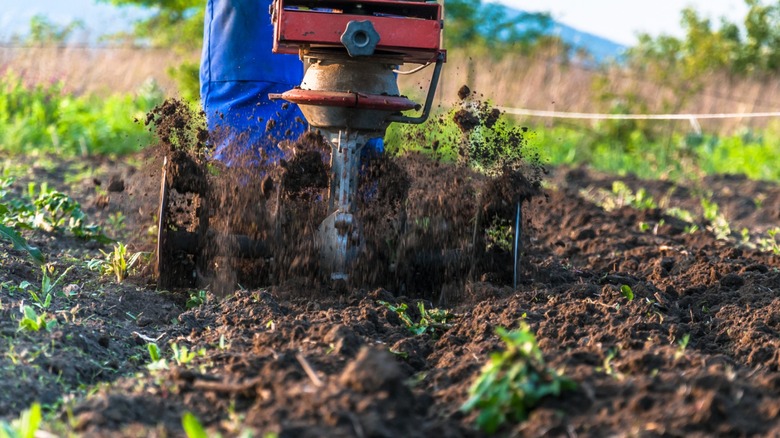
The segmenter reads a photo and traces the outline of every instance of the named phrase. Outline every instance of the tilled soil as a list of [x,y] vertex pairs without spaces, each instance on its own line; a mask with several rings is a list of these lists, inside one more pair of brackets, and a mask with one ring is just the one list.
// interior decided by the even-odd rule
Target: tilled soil
[[[0,240],[0,334],[0,418],[12,418],[34,401],[45,403],[52,418],[63,420],[56,432],[101,436],[182,436],[182,414],[192,411],[211,432],[231,436],[249,430],[260,436],[273,431],[284,437],[320,436],[483,436],[474,427],[475,414],[458,411],[489,353],[502,347],[494,328],[517,328],[522,320],[530,325],[549,364],[577,382],[577,390],[543,400],[526,421],[501,427],[500,436],[780,436],[780,315],[780,257],[742,242],[737,231],[746,228],[755,236],[779,224],[780,186],[731,176],[711,177],[699,186],[622,178],[633,191],[643,188],[657,200],[663,199],[664,209],[639,210],[625,205],[608,211],[594,202],[617,178],[580,168],[552,170],[544,194],[524,206],[522,276],[517,290],[488,276],[446,285],[439,294],[423,295],[426,308],[446,306],[457,316],[448,328],[415,336],[383,302],[409,305],[409,316],[417,321],[416,299],[391,286],[334,288],[293,279],[271,287],[237,291],[186,310],[187,291],[157,292],[144,272],[121,284],[76,267],[60,283],[72,292],[54,299],[50,312],[60,323],[54,331],[18,332],[19,304],[30,297],[10,287],[23,281],[40,282],[40,272],[22,253]],[[87,195],[81,200],[90,215],[106,210],[125,211],[136,238],[154,221],[139,199],[156,196],[146,174],[122,170],[126,192],[106,200]],[[61,269],[68,265],[68,254],[98,254],[95,244],[38,232],[29,236]],[[701,217],[700,196],[711,196],[736,232],[730,240],[716,240]],[[168,369],[150,370],[146,344],[154,339],[159,346]],[[667,214],[672,206],[693,211],[699,230]],[[171,354],[172,343],[196,353],[193,359],[178,364]],[[626,284],[636,296],[631,302],[619,291]]]

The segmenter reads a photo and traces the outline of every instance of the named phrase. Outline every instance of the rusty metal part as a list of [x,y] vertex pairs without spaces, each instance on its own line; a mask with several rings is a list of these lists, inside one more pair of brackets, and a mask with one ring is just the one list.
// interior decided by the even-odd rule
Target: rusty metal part
[[283,93],[273,94],[269,94],[270,99],[282,99],[300,105],[313,105],[334,107],[355,108],[388,111],[405,111],[421,107],[420,105],[405,97],[401,96],[371,95],[354,92],[347,92],[312,90],[294,89]]
[[[183,194],[176,191],[176,181],[171,181],[172,175],[170,167],[173,163],[166,157],[163,163],[158,214],[158,232],[155,267],[156,271],[158,288],[167,289],[192,286],[196,282],[198,259],[202,252],[204,237],[208,229],[208,212],[204,205],[193,205],[192,200],[197,198],[198,204],[205,202],[205,192]],[[176,210],[183,208],[174,201],[178,198],[185,199],[185,203],[194,209],[189,216],[194,219],[196,223],[184,224],[178,223],[177,218],[182,213]],[[191,236],[188,240],[197,244],[182,245],[180,236],[183,232]],[[192,228],[189,232],[178,228]]]

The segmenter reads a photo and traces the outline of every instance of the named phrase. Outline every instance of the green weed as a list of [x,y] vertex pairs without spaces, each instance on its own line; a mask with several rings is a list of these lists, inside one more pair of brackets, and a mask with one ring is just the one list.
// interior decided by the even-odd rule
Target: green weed
[[672,207],[665,210],[664,213],[668,215],[689,223],[694,223],[694,215],[690,211],[676,207]]
[[143,146],[151,143],[151,134],[141,124],[135,123],[134,119],[143,120],[146,113],[162,100],[162,90],[158,87],[142,87],[136,95],[112,95],[108,97],[78,96],[64,92],[62,83],[28,86],[18,74],[7,72],[0,79],[0,126],[5,127],[0,132],[0,150],[13,154],[30,153],[34,151],[70,156],[81,156],[97,154],[124,154],[136,151]]
[[74,236],[85,239],[92,239],[105,243],[112,241],[103,234],[99,226],[86,223],[87,219],[79,203],[64,193],[49,188],[47,182],[38,186],[34,183],[29,183],[25,194],[8,199],[10,188],[14,182],[13,178],[0,179],[0,225],[16,229],[38,229],[50,232],[68,231]]
[[518,330],[509,331],[499,327],[496,332],[506,346],[506,350],[492,353],[488,362],[483,367],[480,375],[469,390],[470,397],[460,408],[463,413],[478,409],[477,427],[485,433],[494,434],[506,421],[519,422],[525,420],[529,412],[544,398],[548,396],[558,397],[563,391],[576,389],[575,382],[553,370],[547,368],[535,337],[527,324],[523,323]]
[[617,348],[610,348],[607,353],[604,359],[601,367],[596,368],[597,371],[601,371],[610,376],[616,379],[622,379],[623,375],[621,374],[613,367],[612,362],[617,356],[619,349]]
[[199,420],[196,416],[189,412],[185,412],[182,418],[182,426],[188,438],[208,438],[209,436],[205,429]]
[[125,222],[126,218],[122,212],[115,212],[110,214],[107,221],[109,226],[115,235],[121,233],[125,230],[126,226]]
[[[41,264],[45,263],[45,258],[42,252],[36,247],[28,244],[28,242],[17,232],[15,230],[0,223],[0,237],[4,238],[13,244],[15,248],[26,252],[36,263]],[[2,216],[4,206],[0,203],[0,216]]]
[[382,305],[396,313],[413,335],[420,335],[428,332],[434,335],[440,334],[452,327],[448,322],[456,317],[447,310],[439,309],[433,309],[427,310],[422,302],[418,302],[417,307],[421,316],[419,322],[414,322],[407,313],[408,307],[406,303],[402,303],[397,306],[384,301],[377,301]]
[[629,301],[633,301],[635,297],[634,293],[632,289],[629,285],[623,284],[620,288],[621,295]]
[[726,218],[719,210],[718,204],[703,196],[700,200],[703,211],[703,218],[710,223],[707,227],[715,236],[718,240],[725,240],[729,238],[731,234],[731,228]]
[[45,310],[49,308],[57,286],[59,283],[74,266],[71,266],[66,269],[62,273],[58,275],[53,265],[45,265],[41,267],[42,275],[41,285],[37,293],[31,283],[24,281],[19,285],[19,289],[23,289],[28,291],[35,306]]
[[107,252],[101,251],[104,257],[103,259],[93,259],[87,262],[87,268],[91,270],[99,270],[102,275],[113,275],[119,284],[129,275],[129,271],[139,262],[140,258],[146,254],[145,252],[136,252],[128,257],[128,252],[125,244],[120,242],[116,244],[111,252]]
[[678,342],[678,347],[676,352],[675,353],[675,359],[678,359],[684,356],[685,352],[690,340],[690,334],[685,334]]
[[594,201],[606,211],[612,211],[627,206],[640,210],[644,210],[658,208],[655,200],[647,192],[644,188],[641,188],[635,193],[628,185],[621,181],[613,181],[611,191],[600,189]]
[[19,329],[23,331],[32,331],[36,332],[42,329],[51,330],[58,325],[56,319],[50,318],[46,312],[39,314],[36,312],[32,306],[25,305],[20,308],[22,314],[22,318],[19,323]]
[[767,231],[768,238],[763,238],[759,240],[759,247],[764,251],[771,252],[776,255],[780,255],[780,244],[778,241],[778,235],[780,235],[780,227],[775,227]]
[[[176,343],[171,343],[171,360],[180,366],[183,366],[189,364],[197,357],[203,357],[206,353],[206,349],[201,349],[197,351],[191,351],[185,346],[180,346]],[[146,366],[150,370],[160,370],[169,368],[168,360],[162,357],[160,350],[156,343],[152,342],[147,344],[147,349],[150,359],[150,363]]]
[[19,418],[10,423],[0,420],[0,438],[32,438],[37,436],[42,422],[42,410],[40,404],[36,403],[20,414]]
[[[198,354],[194,351],[190,351],[187,346],[180,346],[176,343],[172,343],[171,348],[173,353],[172,358],[179,366],[188,364],[195,359]],[[200,355],[206,354],[203,350]]]
[[151,342],[147,344],[147,350],[149,354],[150,362],[146,367],[150,370],[157,370],[168,369],[168,365],[166,360],[161,357],[159,346],[155,342]]
[[206,303],[207,299],[207,292],[204,290],[197,291],[191,291],[189,297],[186,303],[186,309],[190,309],[199,307]]

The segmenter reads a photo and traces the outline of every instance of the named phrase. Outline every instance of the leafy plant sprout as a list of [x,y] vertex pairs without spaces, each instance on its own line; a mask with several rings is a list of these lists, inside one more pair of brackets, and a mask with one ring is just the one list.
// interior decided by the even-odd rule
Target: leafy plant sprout
[[725,217],[719,210],[718,204],[706,197],[702,197],[700,201],[703,209],[703,218],[709,222],[707,227],[715,236],[718,240],[727,240],[731,234],[731,229],[728,221]]
[[56,327],[57,323],[56,319],[51,319],[46,312],[39,314],[36,312],[32,306],[22,305],[20,310],[23,316],[19,323],[19,330],[36,332],[42,329],[49,331]]
[[604,359],[601,367],[596,368],[597,371],[601,371],[608,375],[616,379],[622,379],[623,375],[620,373],[613,367],[612,362],[617,356],[619,350],[616,346],[608,350],[607,354]]
[[108,217],[107,221],[109,226],[115,234],[123,232],[126,228],[126,216],[120,211],[116,211],[118,212],[111,213]]
[[629,301],[633,301],[635,296],[633,291],[631,287],[629,285],[623,284],[620,288],[621,295]]
[[120,283],[127,278],[130,270],[139,262],[140,258],[149,253],[141,252],[137,252],[128,256],[127,246],[121,242],[116,244],[111,252],[101,251],[105,259],[94,259],[86,263],[89,270],[99,270],[104,275],[113,275],[118,283]]
[[550,396],[557,397],[564,391],[576,389],[575,382],[556,371],[547,368],[535,337],[527,324],[523,322],[518,330],[509,331],[500,327],[496,329],[496,333],[505,344],[506,350],[492,353],[488,362],[484,365],[480,374],[469,390],[470,397],[460,408],[462,412],[479,411],[476,422],[478,428],[488,434],[494,434],[506,421],[519,422],[525,420],[529,412],[544,398]]
[[417,303],[417,308],[421,316],[419,322],[414,322],[407,313],[408,306],[405,302],[397,306],[384,301],[378,301],[378,303],[386,307],[390,310],[396,313],[412,334],[419,335],[429,332],[435,335],[443,332],[452,327],[448,322],[456,317],[447,310],[433,309],[427,310],[421,301]]
[[768,238],[762,238],[759,242],[759,247],[764,251],[771,252],[776,255],[780,255],[780,241],[778,238],[780,234],[780,227],[775,227],[767,231]]
[[[6,200],[8,189],[14,183],[14,178],[0,178],[0,223],[3,227],[0,231],[0,235],[8,234],[4,229],[38,229],[50,232],[68,231],[77,237],[85,239],[93,239],[106,244],[111,241],[102,232],[99,226],[86,223],[86,215],[81,208],[80,204],[64,193],[51,189],[44,183],[39,186],[32,182],[28,184],[26,195]],[[17,242],[10,236],[11,240],[18,246]]]
[[690,335],[691,334],[687,333],[680,339],[679,339],[677,343],[678,345],[677,351],[675,353],[675,358],[676,360],[684,356],[685,355],[685,351],[690,341]]
[[199,307],[207,302],[208,297],[206,290],[200,290],[198,291],[194,291],[190,292],[189,297],[185,305],[186,309],[191,309]]

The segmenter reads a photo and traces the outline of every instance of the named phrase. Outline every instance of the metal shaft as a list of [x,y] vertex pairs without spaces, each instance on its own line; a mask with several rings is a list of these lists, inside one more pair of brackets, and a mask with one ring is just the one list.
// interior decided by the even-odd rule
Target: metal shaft
[[522,216],[521,203],[517,201],[516,216],[514,231],[514,241],[513,256],[514,262],[513,267],[514,271],[513,280],[513,288],[517,288],[519,276],[520,248],[521,226]]
[[322,265],[330,271],[332,280],[348,279],[348,275],[359,254],[362,244],[361,228],[355,217],[358,176],[361,152],[372,133],[358,131],[322,129],[332,146],[329,206],[329,215],[321,224],[318,231],[321,248]]

